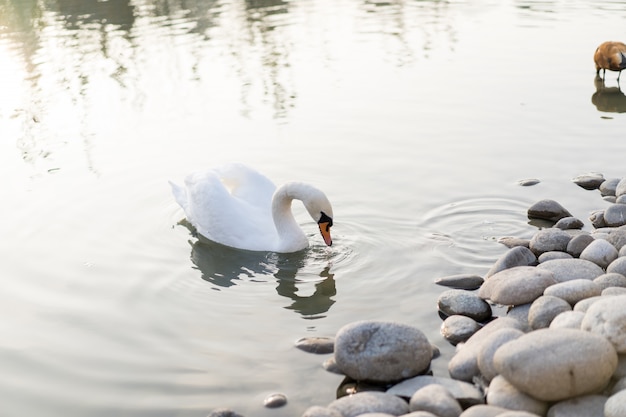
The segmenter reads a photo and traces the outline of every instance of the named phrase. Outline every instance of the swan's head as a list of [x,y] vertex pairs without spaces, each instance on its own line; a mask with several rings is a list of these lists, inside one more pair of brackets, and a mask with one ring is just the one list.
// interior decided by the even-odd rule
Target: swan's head
[[303,199],[304,204],[311,217],[315,220],[319,227],[320,232],[326,245],[331,246],[332,244],[332,240],[330,232],[330,229],[333,225],[333,213],[331,204],[325,194],[320,190],[314,187],[310,187],[308,198]]

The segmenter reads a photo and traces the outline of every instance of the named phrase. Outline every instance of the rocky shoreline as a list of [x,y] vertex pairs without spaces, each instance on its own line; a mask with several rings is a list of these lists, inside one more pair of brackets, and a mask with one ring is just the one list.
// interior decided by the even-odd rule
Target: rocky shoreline
[[[429,376],[431,360],[437,356],[437,351],[418,328],[400,323],[376,321],[360,321],[346,325],[332,338],[301,339],[296,346],[311,353],[334,353],[324,364],[326,369],[347,376],[339,398],[327,405],[309,407],[301,417],[384,417],[395,416],[418,417],[591,417],[626,417],[626,179],[606,178],[593,172],[573,179],[578,186],[597,192],[611,204],[607,209],[591,213],[592,232],[582,231],[583,222],[554,200],[541,200],[528,209],[528,218],[550,221],[554,226],[541,229],[529,240],[511,237],[499,240],[509,248],[483,277],[474,275],[457,275],[439,278],[434,282],[448,288],[438,297],[437,304],[442,323],[440,334],[457,349],[448,364],[448,376]],[[211,412],[210,417],[239,416],[234,410],[221,409]],[[281,401],[271,406],[282,406],[288,399],[281,397]],[[503,314],[494,315],[495,308]]]

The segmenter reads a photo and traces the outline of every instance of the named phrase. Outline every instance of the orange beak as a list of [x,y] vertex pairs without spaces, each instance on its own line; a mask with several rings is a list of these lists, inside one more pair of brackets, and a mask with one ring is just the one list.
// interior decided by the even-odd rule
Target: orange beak
[[331,246],[332,244],[332,239],[330,233],[331,222],[322,222],[318,223],[320,231],[321,234],[327,246]]

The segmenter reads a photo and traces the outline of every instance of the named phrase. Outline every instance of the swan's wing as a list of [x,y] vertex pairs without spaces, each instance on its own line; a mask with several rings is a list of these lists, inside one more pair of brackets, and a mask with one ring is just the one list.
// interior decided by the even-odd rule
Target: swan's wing
[[272,198],[276,188],[273,182],[265,176],[257,171],[241,163],[232,163],[216,168],[215,170],[224,184],[230,191],[233,196],[249,204],[254,207],[265,207],[270,211]]

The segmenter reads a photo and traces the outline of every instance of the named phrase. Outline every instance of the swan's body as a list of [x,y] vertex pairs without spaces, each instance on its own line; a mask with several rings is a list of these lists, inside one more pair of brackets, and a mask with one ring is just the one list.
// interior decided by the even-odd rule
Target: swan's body
[[608,41],[601,44],[596,50],[594,54],[594,58],[597,74],[598,76],[601,69],[603,70],[603,79],[607,69],[613,71],[619,72],[618,81],[622,70],[626,69],[626,43]]
[[235,248],[254,251],[269,251],[286,253],[299,251],[308,247],[308,239],[296,221],[291,210],[292,199],[301,200],[312,218],[317,222],[326,244],[331,246],[330,228],[332,224],[332,208],[324,193],[311,185],[298,182],[287,183],[277,189],[269,179],[256,171],[241,164],[232,164],[192,174],[186,177],[184,187],[170,182],[174,197],[185,213],[187,219],[199,234],[212,241]]

